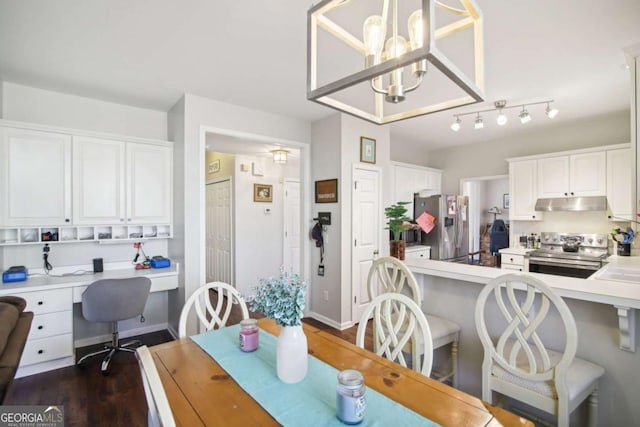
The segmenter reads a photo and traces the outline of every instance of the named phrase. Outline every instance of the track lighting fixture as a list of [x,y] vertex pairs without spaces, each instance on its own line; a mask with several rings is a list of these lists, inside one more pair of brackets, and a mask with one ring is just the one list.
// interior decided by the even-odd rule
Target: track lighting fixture
[[504,111],[506,110],[516,108],[522,108],[518,116],[522,124],[530,122],[532,118],[528,110],[528,107],[542,104],[546,104],[545,114],[548,118],[552,119],[556,117],[559,111],[551,106],[554,100],[535,102],[510,106],[507,106],[507,101],[505,100],[494,101],[494,108],[470,112],[455,114],[455,120],[451,125],[451,129],[456,132],[462,128],[460,116],[471,115],[477,115],[474,124],[474,129],[482,129],[484,125],[483,119],[480,114],[488,112],[498,111],[498,115],[496,118],[497,125],[503,126],[508,123],[508,118]]

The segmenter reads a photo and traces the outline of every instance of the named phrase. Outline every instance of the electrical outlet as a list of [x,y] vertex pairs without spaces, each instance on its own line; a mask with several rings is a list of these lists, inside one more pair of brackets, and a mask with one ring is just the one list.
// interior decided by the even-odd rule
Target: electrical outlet
[[323,291],[324,301],[328,301],[329,297],[328,291],[326,290]]

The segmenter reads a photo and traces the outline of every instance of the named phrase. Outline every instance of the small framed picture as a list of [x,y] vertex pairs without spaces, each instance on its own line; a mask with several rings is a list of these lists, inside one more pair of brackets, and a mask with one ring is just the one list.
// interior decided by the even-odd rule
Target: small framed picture
[[216,173],[220,171],[220,159],[216,159],[208,164],[208,172],[209,174]]
[[507,193],[508,194],[503,194],[503,208],[505,209],[509,209],[509,194]]
[[332,179],[328,180],[315,181],[315,203],[338,203],[338,186],[337,188],[338,179]]
[[254,184],[254,194],[253,198],[254,202],[272,202],[272,185],[264,184]]
[[374,164],[376,163],[376,140],[371,138],[365,137],[361,137],[360,152],[360,161],[362,162]]

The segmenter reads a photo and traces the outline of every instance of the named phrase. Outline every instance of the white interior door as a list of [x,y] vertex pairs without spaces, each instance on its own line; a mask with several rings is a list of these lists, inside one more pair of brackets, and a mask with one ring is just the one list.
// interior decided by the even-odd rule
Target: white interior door
[[206,270],[207,282],[219,281],[233,285],[232,252],[232,217],[231,206],[232,198],[231,179],[227,179],[206,185]]
[[367,289],[367,278],[372,262],[379,253],[381,237],[383,231],[381,203],[380,170],[372,167],[354,166],[353,170],[352,217],[352,242],[353,246],[352,257],[352,321],[356,324],[369,301]]
[[285,180],[284,185],[284,215],[283,262],[283,266],[286,272],[290,272],[300,274],[301,224],[301,213],[300,181],[296,180]]

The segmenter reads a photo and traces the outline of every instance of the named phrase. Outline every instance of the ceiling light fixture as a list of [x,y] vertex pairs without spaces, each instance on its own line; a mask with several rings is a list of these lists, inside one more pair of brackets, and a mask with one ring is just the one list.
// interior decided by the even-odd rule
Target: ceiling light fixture
[[273,160],[275,163],[284,164],[287,162],[287,157],[289,152],[288,150],[280,149],[275,149],[277,150],[272,150],[271,152],[273,156]]
[[[341,0],[324,0],[308,10],[307,83],[307,99],[311,100],[377,124],[383,124],[483,101],[484,81],[482,13],[474,0],[460,0],[459,9],[435,0],[419,0],[420,8],[416,10],[410,7],[417,1],[397,0],[384,0],[379,15],[358,15],[363,1],[354,7],[353,2]],[[436,43],[454,34],[469,45],[469,51],[461,54],[471,58],[469,70],[462,70],[440,51]],[[359,34],[357,25],[351,25],[354,21],[362,23],[362,40],[354,34]],[[353,64],[350,70],[336,70],[337,65]],[[439,28],[435,28],[435,22],[447,22]],[[436,82],[427,89],[425,83],[432,80]],[[401,28],[401,22],[407,22],[407,29]],[[344,76],[333,81],[330,76]]]
[[551,100],[508,106],[506,100],[494,101],[494,108],[455,114],[456,121],[451,126],[451,130],[458,132],[461,128],[461,116],[470,115],[476,115],[474,126],[475,129],[482,129],[484,124],[480,114],[489,112],[498,111],[498,115],[496,118],[496,122],[499,126],[503,126],[508,122],[508,118],[504,111],[506,110],[516,108],[522,108],[522,111],[518,115],[522,124],[531,121],[531,116],[526,108],[537,105],[546,104],[545,114],[551,119],[557,116],[559,110],[550,106],[555,100]]

